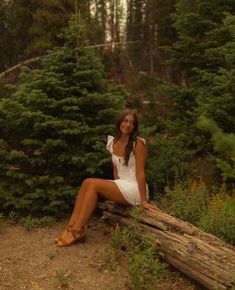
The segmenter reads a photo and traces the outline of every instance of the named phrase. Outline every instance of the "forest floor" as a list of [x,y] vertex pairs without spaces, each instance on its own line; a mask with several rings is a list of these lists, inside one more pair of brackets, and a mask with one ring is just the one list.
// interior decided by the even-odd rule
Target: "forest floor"
[[[5,222],[4,226],[0,231],[0,290],[18,290],[22,289],[37,290],[57,290],[62,289],[91,290],[95,289],[104,290],[116,290],[133,289],[131,280],[125,270],[120,267],[114,272],[105,270],[102,261],[101,253],[105,246],[110,245],[110,232],[108,227],[102,219],[95,214],[88,224],[86,243],[79,244],[66,248],[58,248],[53,239],[58,236],[66,224],[67,220],[58,222],[48,227],[40,228],[29,231],[19,225],[13,224],[9,222]],[[161,284],[153,288],[160,290],[198,290],[202,288],[186,278],[173,268],[169,267],[166,271],[166,275]]]

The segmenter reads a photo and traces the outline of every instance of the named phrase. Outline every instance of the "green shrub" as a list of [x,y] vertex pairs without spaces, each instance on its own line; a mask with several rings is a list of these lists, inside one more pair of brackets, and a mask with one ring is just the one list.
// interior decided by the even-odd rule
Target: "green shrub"
[[177,218],[193,223],[194,225],[198,224],[201,216],[206,210],[208,202],[209,196],[208,190],[204,182],[198,182],[188,181],[177,184],[173,189],[166,188],[166,195],[162,198],[160,206],[163,209],[174,214]]
[[201,216],[199,226],[205,231],[213,234],[217,236],[234,245],[235,245],[235,195],[231,196],[224,194],[215,194],[209,203],[208,208]]
[[126,227],[123,229],[117,226],[112,232],[112,244],[115,249],[125,250],[129,257],[129,261],[127,266],[127,270],[132,280],[133,285],[135,289],[157,289],[157,286],[160,282],[163,277],[166,264],[162,260],[162,256],[157,250],[156,244],[156,240],[150,235],[143,234],[138,228],[136,223],[133,227]]
[[159,192],[163,192],[165,187],[169,185],[171,186],[175,184],[178,180],[181,180],[185,177],[188,166],[188,160],[192,157],[192,152],[185,148],[184,136],[171,137],[158,134],[155,139],[150,142],[149,146],[149,157],[147,161],[147,166],[146,173],[150,190],[152,194],[151,198],[156,199],[156,190]]
[[59,270],[57,271],[56,272],[56,277],[58,282],[60,286],[60,287],[65,288],[63,287],[68,287],[69,281],[68,273],[67,275],[64,271]]
[[99,253],[99,257],[101,261],[102,266],[107,270],[112,272],[116,271],[119,263],[118,261],[120,258],[120,252],[118,251],[113,247],[109,246],[106,246],[102,248]]
[[18,215],[15,211],[11,211],[8,215],[7,217],[9,221],[13,224],[17,222],[19,220],[19,216]]
[[54,218],[49,216],[45,216],[41,218],[34,218],[30,216],[26,217],[24,217],[19,220],[19,222],[25,229],[29,231],[36,228],[41,227],[47,226],[52,224],[56,221],[55,220]]

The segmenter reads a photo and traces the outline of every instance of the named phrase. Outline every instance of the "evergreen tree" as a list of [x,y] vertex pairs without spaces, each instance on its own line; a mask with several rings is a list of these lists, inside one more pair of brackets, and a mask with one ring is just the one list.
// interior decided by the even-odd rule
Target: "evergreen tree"
[[11,52],[12,59],[11,64],[17,64],[20,60],[25,59],[27,55],[25,52],[31,40],[31,36],[29,31],[31,26],[32,26],[33,20],[32,14],[34,13],[38,6],[37,1],[19,0],[16,1],[10,0],[8,7],[8,13],[10,24],[10,30],[9,30],[11,37],[11,42],[13,45],[13,49]]
[[224,180],[229,179],[227,180],[235,179],[235,118],[234,114],[235,110],[235,34],[235,16],[227,13],[222,24],[210,33],[214,39],[214,47],[207,49],[205,55],[211,68],[210,70],[206,69],[197,69],[198,79],[194,85],[198,89],[196,114],[201,121],[197,125],[205,131],[211,133],[212,136],[211,141],[214,151],[212,156],[221,173]]
[[235,4],[229,0],[224,1],[210,0],[206,1],[198,0],[178,0],[176,3],[176,11],[173,18],[174,20],[174,26],[177,30],[178,36],[177,40],[173,46],[172,56],[171,60],[174,65],[174,67],[188,73],[185,75],[189,77],[193,75],[192,69],[195,67],[203,68],[207,68],[207,59],[204,54],[205,50],[213,46],[214,42],[211,38],[210,32],[216,28],[217,26],[221,24],[224,17],[224,12],[235,12]]
[[37,2],[37,9],[33,10],[31,15],[32,19],[32,23],[29,29],[29,33],[31,40],[26,49],[26,54],[29,55],[41,54],[42,52],[52,48],[53,46],[61,44],[61,40],[58,36],[67,25],[70,17],[75,10],[74,1],[70,0],[63,1],[55,0],[51,1],[41,0]]
[[176,37],[174,28],[172,26],[172,22],[171,15],[174,11],[175,0],[170,0],[166,1],[160,0],[147,0],[144,9],[145,13],[144,22],[143,47],[145,56],[145,64],[149,65],[145,69],[151,72],[158,71],[159,77],[165,78],[160,74],[165,73],[164,69],[165,63],[165,57],[161,48],[168,45],[172,44]]
[[[168,89],[168,92],[172,100],[172,120],[180,121],[181,125],[177,127],[189,126],[191,132],[194,134],[192,127],[197,119],[198,115],[202,113],[205,109],[209,94],[211,95],[210,101],[217,99],[212,92],[212,87],[216,90],[218,78],[215,77],[218,75],[218,68],[227,65],[223,59],[222,52],[226,45],[231,45],[232,35],[228,29],[222,28],[226,11],[235,11],[235,5],[230,1],[219,1],[211,0],[206,2],[201,0],[194,1],[188,0],[178,0],[176,6],[176,12],[174,16],[174,25],[178,34],[178,38],[172,47],[172,54],[171,61],[175,70],[181,71],[182,77],[182,81],[180,84]],[[208,84],[206,77],[210,81],[211,90],[208,90]],[[217,114],[216,112],[212,113],[213,110],[211,105],[211,114]],[[202,103],[205,103],[204,109],[202,109]],[[228,31],[223,34],[221,30]],[[213,72],[215,78],[213,82]]]
[[[227,153],[225,157],[224,152],[216,150],[215,142],[216,138],[212,138],[211,140],[198,129],[197,121],[200,116],[206,116],[210,123],[216,121],[216,125],[222,132],[219,137],[227,139],[226,133],[234,133],[235,118],[234,117],[234,56],[234,35],[235,27],[234,17],[229,13],[235,11],[235,4],[230,1],[201,1],[181,0],[177,1],[176,10],[174,17],[175,23],[174,25],[178,33],[178,40],[172,45],[173,51],[171,60],[174,68],[181,71],[182,77],[181,86],[177,85],[168,89],[169,94],[172,100],[172,111],[169,115],[170,121],[174,121],[173,127],[171,122],[170,131],[175,135],[182,135],[182,130],[185,134],[184,140],[185,148],[190,149],[194,148],[196,154],[208,158],[212,155],[217,164],[218,158],[224,161],[224,169],[227,173],[228,166],[232,166],[233,162]],[[223,177],[225,176],[222,167],[220,161],[220,169]],[[208,125],[206,130],[210,132],[211,125]],[[233,138],[228,142],[232,142]]]
[[10,27],[9,8],[8,9],[9,4],[10,3],[4,0],[0,0],[0,29],[1,33],[0,44],[0,56],[1,54],[0,63],[0,72],[4,70],[6,66],[7,63],[11,63],[12,59],[12,57],[11,53],[13,49],[13,45],[11,36],[10,31]]
[[203,115],[213,119],[224,132],[229,133],[235,133],[235,119],[234,115],[235,109],[235,85],[234,87],[235,79],[235,16],[230,14],[226,14],[221,25],[220,25],[210,32],[211,37],[213,41],[213,46],[204,52],[204,56],[207,61],[208,66],[203,69],[195,69],[197,79],[194,82],[195,90],[197,87],[197,107],[196,111],[197,115]]
[[0,167],[1,189],[0,205],[2,210],[19,210],[29,212],[51,212],[55,213],[62,212],[72,204],[74,195],[77,191],[79,185],[84,178],[91,176],[104,176],[104,170],[110,168],[108,155],[105,155],[105,145],[107,134],[112,132],[113,125],[117,112],[122,107],[124,91],[117,88],[110,88],[105,81],[103,67],[91,49],[86,47],[85,27],[80,21],[72,21],[65,35],[65,45],[55,49],[43,59],[41,68],[32,70],[25,67],[21,75],[20,83],[17,87],[9,86],[9,90],[14,90],[11,96],[0,100]]
[[235,134],[228,134],[223,132],[214,121],[205,117],[200,117],[200,118],[197,124],[199,128],[207,132],[211,133],[212,139],[213,148],[217,154],[212,158],[216,163],[217,168],[220,170],[222,177],[224,181],[229,180],[235,180]]
[[128,4],[127,10],[128,14],[127,19],[127,39],[130,41],[136,41],[136,42],[135,46],[131,46],[129,52],[129,54],[135,66],[140,68],[143,60],[143,40],[143,27],[144,11],[144,7],[146,0],[129,0],[127,6]]
[[75,1],[71,0],[61,1],[55,0],[51,1],[27,0],[19,0],[15,1],[11,0],[0,0],[0,26],[1,30],[0,51],[2,57],[0,61],[0,71],[7,67],[16,64],[23,59],[46,54],[47,50],[52,48],[57,45],[63,45],[63,41],[59,36],[67,26],[69,20],[71,16],[75,11],[86,19],[89,33],[89,37],[93,43],[94,42],[96,30],[93,28],[97,26],[94,19],[90,17],[90,2],[86,0]]

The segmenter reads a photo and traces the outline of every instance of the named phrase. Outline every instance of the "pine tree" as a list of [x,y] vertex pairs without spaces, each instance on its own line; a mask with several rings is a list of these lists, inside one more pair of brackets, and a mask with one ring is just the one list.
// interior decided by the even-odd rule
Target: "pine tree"
[[12,59],[11,51],[13,50],[13,46],[12,39],[10,33],[10,27],[9,8],[9,2],[5,1],[6,0],[1,0],[0,3],[0,29],[1,33],[0,44],[0,56],[1,54],[0,63],[0,72],[3,71],[8,63],[11,63]]
[[212,157],[215,162],[217,167],[220,171],[224,181],[229,180],[235,180],[235,134],[228,134],[223,132],[214,121],[208,118],[201,116],[197,124],[199,128],[211,134],[213,148],[216,153]]
[[22,73],[19,85],[15,87],[9,86],[9,90],[15,91],[11,96],[0,100],[0,165],[1,191],[6,193],[0,197],[0,205],[3,210],[21,210],[29,212],[51,212],[55,213],[62,212],[72,204],[74,195],[78,189],[79,185],[84,178],[92,176],[107,176],[104,172],[108,167],[109,159],[105,152],[106,135],[112,132],[114,120],[123,103],[123,90],[118,88],[110,88],[105,81],[103,66],[92,51],[86,45],[85,27],[80,20],[73,20],[70,25],[64,37],[65,45],[55,49],[43,59],[41,68],[31,70],[25,67]]
[[[178,38],[172,47],[173,51],[171,61],[175,69],[181,71],[182,75],[182,80],[180,84],[173,87],[168,90],[169,94],[172,99],[172,112],[168,118],[176,123],[171,128],[173,134],[185,135],[184,142],[186,148],[194,148],[196,154],[213,160],[218,164],[218,159],[223,160],[223,164],[219,160],[221,172],[223,179],[232,177],[227,174],[229,166],[233,168],[233,160],[221,150],[215,150],[217,139],[204,135],[198,128],[197,122],[202,116],[207,118],[208,122],[214,122],[221,132],[220,137],[224,139],[225,144],[227,141],[226,133],[234,133],[235,122],[234,113],[234,67],[235,48],[234,44],[235,18],[230,12],[235,12],[235,7],[234,2],[228,1],[204,1],[178,0],[176,7],[176,12],[174,16],[175,21],[174,25],[178,33]],[[204,130],[210,132],[212,126],[208,125]],[[228,142],[232,142],[233,138]]]
[[207,67],[203,69],[196,68],[197,78],[194,83],[194,87],[197,88],[197,102],[198,108],[196,109],[197,115],[204,115],[214,120],[223,131],[227,133],[235,133],[235,120],[234,116],[235,108],[235,88],[234,84],[235,80],[235,16],[230,14],[225,14],[222,24],[216,27],[210,34],[213,41],[213,46],[205,51],[204,56],[207,60]]
[[43,55],[47,53],[47,51],[58,45],[63,45],[63,41],[59,36],[67,26],[71,16],[76,10],[83,18],[87,20],[87,25],[91,42],[96,41],[96,30],[97,24],[94,19],[90,17],[90,2],[86,0],[75,1],[71,0],[61,1],[55,0],[51,1],[27,0],[19,0],[15,1],[11,0],[0,0],[0,29],[2,33],[0,43],[1,60],[0,61],[0,71],[3,71],[5,67],[8,67],[16,64],[22,60],[39,55]]
[[53,46],[61,44],[61,40],[58,36],[63,30],[67,25],[70,18],[75,9],[74,5],[74,1],[69,0],[63,1],[55,0],[51,1],[41,0],[37,2],[37,8],[33,11],[31,15],[32,19],[32,23],[30,27],[28,32],[31,39],[27,46],[25,54],[30,55],[41,54],[42,52],[52,48]]
[[198,80],[194,83],[198,90],[196,114],[199,120],[198,126],[205,131],[211,133],[212,136],[210,142],[213,147],[213,159],[219,169],[224,180],[228,180],[235,179],[235,118],[234,114],[235,110],[235,34],[235,16],[227,13],[222,24],[210,33],[212,34],[214,39],[214,46],[206,51],[205,55],[211,68],[210,70],[206,69],[195,70],[198,74]]

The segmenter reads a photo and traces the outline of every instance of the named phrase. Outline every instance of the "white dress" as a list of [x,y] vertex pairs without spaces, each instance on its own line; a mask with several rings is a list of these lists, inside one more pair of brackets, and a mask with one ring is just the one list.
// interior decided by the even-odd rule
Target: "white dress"
[[[136,161],[135,156],[133,152],[131,152],[128,164],[128,166],[125,165],[124,161],[124,157],[120,157],[114,154],[113,151],[113,143],[114,137],[109,135],[106,147],[108,151],[112,154],[112,161],[117,168],[118,172],[119,179],[111,180],[116,183],[119,189],[129,204],[133,205],[137,205],[141,204],[141,197],[136,177]],[[149,199],[149,195],[148,186],[146,183],[146,196],[147,200]],[[138,137],[139,138],[145,143],[145,139]]]

